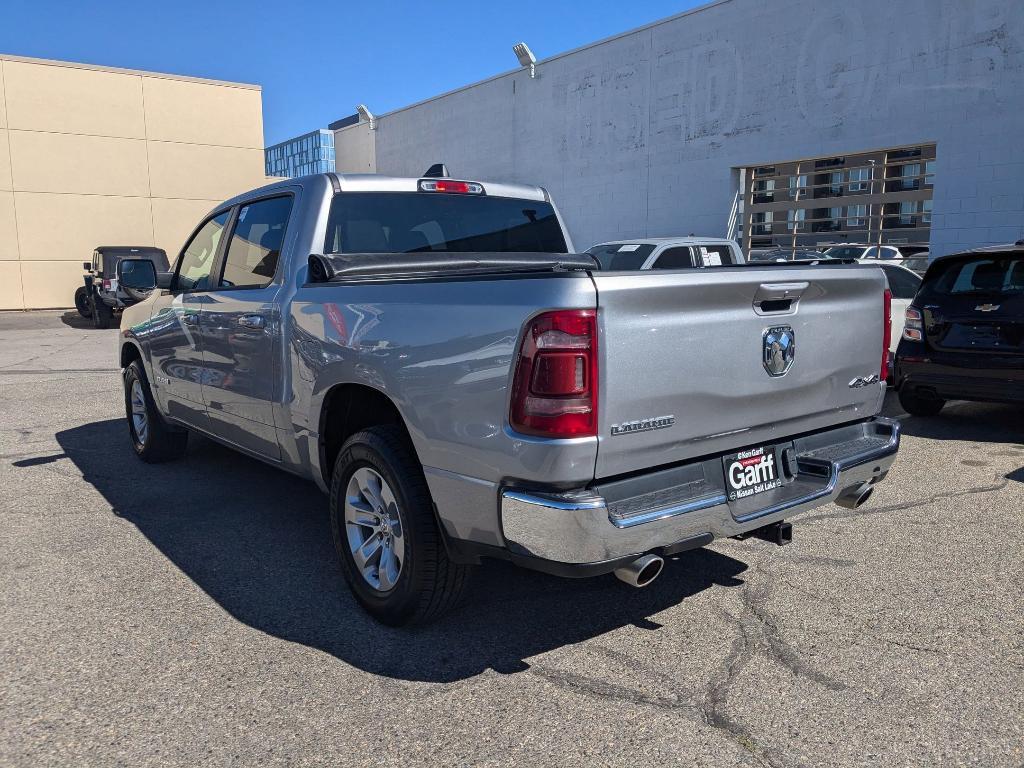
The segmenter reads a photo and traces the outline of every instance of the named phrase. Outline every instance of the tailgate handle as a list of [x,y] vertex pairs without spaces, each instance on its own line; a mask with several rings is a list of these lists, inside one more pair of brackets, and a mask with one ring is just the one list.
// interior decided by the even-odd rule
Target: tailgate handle
[[795,311],[797,303],[804,292],[809,286],[809,282],[776,283],[769,283],[761,284],[754,295],[753,308],[759,314],[777,314]]

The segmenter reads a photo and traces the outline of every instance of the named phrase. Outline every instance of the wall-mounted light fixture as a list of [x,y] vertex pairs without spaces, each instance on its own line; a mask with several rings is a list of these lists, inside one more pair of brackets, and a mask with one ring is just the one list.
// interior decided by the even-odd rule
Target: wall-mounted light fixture
[[519,63],[522,67],[529,67],[530,77],[535,79],[536,75],[536,59],[529,47],[525,42],[519,42],[512,47],[518,59]]
[[369,123],[370,130],[375,130],[376,126],[376,118],[363,103],[356,106],[357,113],[361,119]]

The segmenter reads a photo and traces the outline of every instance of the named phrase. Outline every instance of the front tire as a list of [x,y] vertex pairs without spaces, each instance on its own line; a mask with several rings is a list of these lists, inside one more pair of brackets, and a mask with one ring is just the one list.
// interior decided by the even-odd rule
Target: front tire
[[452,562],[447,555],[423,471],[402,429],[392,426],[378,426],[355,434],[343,444],[334,466],[330,498],[332,534],[345,578],[360,605],[382,624],[397,626],[430,622],[457,606],[464,596],[472,567]]
[[76,309],[81,316],[88,319],[92,317],[92,309],[89,292],[85,286],[81,286],[76,290],[74,299]]
[[946,401],[939,398],[923,398],[916,394],[908,388],[904,386],[899,392],[899,401],[904,410],[911,415],[921,417],[929,417],[937,415],[945,405]]
[[187,448],[188,432],[182,429],[171,427],[163,418],[155,406],[142,362],[135,360],[126,368],[123,375],[125,403],[130,438],[134,452],[139,458],[148,463],[159,463],[180,458]]

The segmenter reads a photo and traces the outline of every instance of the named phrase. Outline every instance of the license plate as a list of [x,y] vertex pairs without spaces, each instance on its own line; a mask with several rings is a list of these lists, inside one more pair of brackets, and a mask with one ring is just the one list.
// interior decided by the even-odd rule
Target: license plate
[[781,485],[778,458],[774,446],[764,446],[734,453],[722,458],[729,501],[734,501],[775,489]]

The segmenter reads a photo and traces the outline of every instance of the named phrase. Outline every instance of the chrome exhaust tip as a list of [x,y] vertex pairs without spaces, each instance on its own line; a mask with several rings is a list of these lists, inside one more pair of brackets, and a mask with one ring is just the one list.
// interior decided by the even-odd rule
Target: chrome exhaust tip
[[858,485],[848,487],[842,491],[835,501],[837,505],[850,509],[856,509],[863,505],[870,497],[873,492],[873,488],[870,483],[865,482]]
[[663,558],[652,554],[646,554],[626,565],[614,570],[615,577],[635,588],[642,588],[653,582],[661,574],[664,564]]

